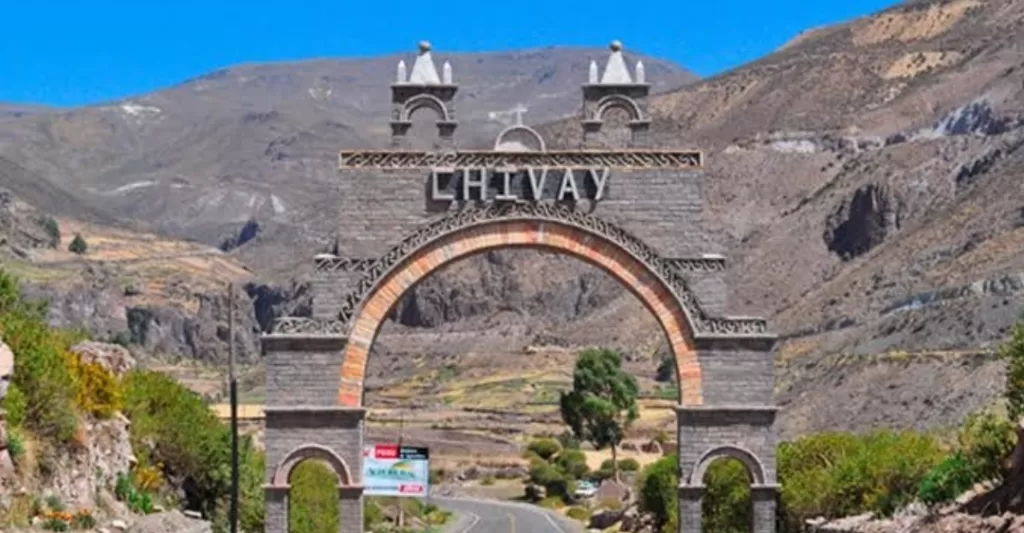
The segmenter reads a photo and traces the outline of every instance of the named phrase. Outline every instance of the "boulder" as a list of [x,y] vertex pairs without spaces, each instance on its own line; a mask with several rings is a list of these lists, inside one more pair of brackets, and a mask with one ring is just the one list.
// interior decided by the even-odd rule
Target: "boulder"
[[81,358],[82,362],[91,363],[96,362],[119,377],[137,366],[135,359],[127,349],[119,345],[92,341],[85,341],[72,346],[70,350]]

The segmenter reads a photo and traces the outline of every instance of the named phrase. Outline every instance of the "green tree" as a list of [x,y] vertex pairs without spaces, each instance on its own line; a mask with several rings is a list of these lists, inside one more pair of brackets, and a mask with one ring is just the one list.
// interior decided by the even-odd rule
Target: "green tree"
[[46,216],[39,219],[39,223],[49,238],[48,244],[50,248],[55,248],[59,245],[61,238],[60,230],[58,222],[51,216]]
[[81,255],[85,253],[88,247],[86,241],[81,235],[76,233],[69,245],[68,250],[73,253]]
[[289,496],[289,531],[293,533],[333,533],[339,531],[339,520],[338,491],[327,489],[337,486],[338,482],[333,470],[322,462],[306,460],[300,463],[295,467],[290,476],[291,492]]
[[1024,417],[1024,321],[1016,325],[1013,329],[1011,337],[1000,349],[1000,354],[1007,363],[1007,368],[1004,395],[1007,401],[1008,414],[1010,419],[1015,422]]
[[656,381],[666,383],[674,383],[676,380],[676,369],[674,356],[668,355],[662,358],[656,371]]
[[572,390],[561,394],[560,409],[563,420],[578,438],[590,442],[597,450],[610,447],[613,463],[613,477],[619,481],[616,451],[630,425],[638,418],[637,398],[640,390],[634,377],[623,371],[621,353],[608,349],[588,349],[581,353],[574,368]]

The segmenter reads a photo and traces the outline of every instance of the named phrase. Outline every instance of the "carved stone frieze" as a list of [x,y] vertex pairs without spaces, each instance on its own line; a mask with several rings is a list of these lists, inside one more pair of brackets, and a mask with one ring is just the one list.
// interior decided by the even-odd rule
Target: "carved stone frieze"
[[703,165],[702,152],[690,150],[630,150],[590,151],[586,150],[568,151],[505,152],[491,151],[437,151],[429,152],[390,150],[358,150],[354,151],[342,151],[339,156],[339,169],[364,169],[388,170],[431,168],[515,168],[534,167],[592,168],[597,167],[651,169],[697,169]]

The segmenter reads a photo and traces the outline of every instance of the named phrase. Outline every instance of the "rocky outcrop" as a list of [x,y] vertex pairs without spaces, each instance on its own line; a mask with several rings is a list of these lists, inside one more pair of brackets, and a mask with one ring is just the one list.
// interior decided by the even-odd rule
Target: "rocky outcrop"
[[[14,466],[8,448],[6,413],[4,409],[0,408],[0,480],[9,479],[14,472]],[[14,355],[11,349],[0,339],[0,403],[6,397],[9,385],[14,372]]]
[[[219,364],[226,363],[228,358],[228,297],[226,293],[205,293],[194,295],[198,300],[198,310],[192,313],[180,308],[164,307],[131,307],[126,310],[127,325],[131,335],[131,341],[154,353],[170,354],[209,363]],[[235,293],[236,316],[235,339],[237,356],[241,362],[255,362],[259,355],[258,337],[261,331],[251,300],[239,287]]]
[[823,239],[828,249],[845,261],[861,255],[882,243],[889,235],[900,229],[905,205],[890,187],[873,183],[859,188],[849,197],[836,205],[826,219]]

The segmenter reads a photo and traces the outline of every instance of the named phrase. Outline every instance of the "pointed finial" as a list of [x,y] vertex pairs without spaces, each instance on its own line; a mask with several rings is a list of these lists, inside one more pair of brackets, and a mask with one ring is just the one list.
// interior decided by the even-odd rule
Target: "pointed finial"
[[412,84],[427,85],[437,85],[442,83],[431,56],[431,44],[427,41],[422,41],[418,44],[420,52],[413,65],[411,73],[409,77],[408,82]]
[[617,40],[613,40],[609,46],[611,52],[603,74],[600,81],[601,84],[633,84],[632,79],[624,60],[622,52],[622,43]]
[[443,65],[442,70],[442,76],[443,84],[448,85],[453,85],[453,79],[452,68],[450,62],[446,60]]
[[588,82],[591,84],[598,84],[598,66],[595,60],[591,60],[589,67],[589,73]]
[[636,64],[635,73],[636,83],[641,84],[645,83],[645,72],[644,67],[642,61],[638,60]]
[[406,83],[408,79],[407,72],[407,68],[406,64],[403,60],[399,60],[397,67],[397,83]]

